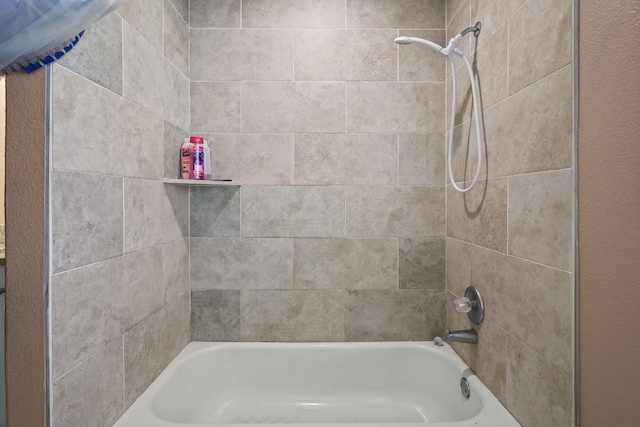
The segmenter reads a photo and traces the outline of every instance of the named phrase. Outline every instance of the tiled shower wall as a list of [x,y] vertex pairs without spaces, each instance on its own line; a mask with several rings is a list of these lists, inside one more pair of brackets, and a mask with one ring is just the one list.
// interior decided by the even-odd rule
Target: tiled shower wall
[[[572,426],[573,344],[573,253],[573,121],[572,0],[453,1],[449,0],[447,19],[449,37],[480,20],[483,26],[480,37],[465,39],[463,50],[475,53],[475,62],[482,99],[482,114],[487,162],[479,186],[463,196],[447,184],[447,298],[449,305],[470,283],[481,289],[486,305],[486,319],[477,329],[480,338],[477,346],[453,345],[483,381],[524,426]],[[472,115],[469,80],[461,68],[462,90],[459,95],[454,153],[456,178],[461,181],[473,177],[477,156],[474,125],[468,121]],[[466,315],[447,310],[447,327],[454,329],[471,327]],[[451,94],[451,77],[446,84]]]
[[[188,189],[164,186],[161,181],[165,174],[164,159],[174,153],[175,142],[186,136],[189,124],[188,35],[185,2],[131,0],[125,7],[92,25],[72,53],[51,69],[51,230],[52,234],[50,291],[51,305],[51,333],[52,427],[111,426],[189,340],[188,227]],[[165,157],[165,140],[170,144]]]
[[215,178],[239,180],[243,187],[191,189],[191,264],[192,340],[307,341],[424,340],[443,333],[445,317],[445,199],[444,146],[445,60],[416,46],[398,47],[393,41],[398,35],[415,35],[445,43],[445,2],[441,0],[418,1],[368,0],[227,0],[223,1],[191,0],[191,134],[202,135],[210,141]]

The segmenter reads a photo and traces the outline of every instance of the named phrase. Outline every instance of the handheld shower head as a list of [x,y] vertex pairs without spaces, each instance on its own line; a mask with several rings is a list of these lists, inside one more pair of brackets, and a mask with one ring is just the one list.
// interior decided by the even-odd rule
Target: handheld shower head
[[442,52],[443,48],[439,45],[433,42],[421,38],[413,37],[399,37],[395,39],[395,43],[402,45],[415,43],[423,45],[428,47],[437,52],[442,54],[446,56],[446,54]]

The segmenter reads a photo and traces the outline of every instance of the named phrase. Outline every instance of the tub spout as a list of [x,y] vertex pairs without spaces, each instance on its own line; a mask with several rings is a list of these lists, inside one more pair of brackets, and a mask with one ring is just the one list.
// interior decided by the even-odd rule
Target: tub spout
[[445,341],[450,344],[454,342],[477,344],[478,340],[477,334],[475,330],[459,330],[453,331],[447,330],[445,334]]

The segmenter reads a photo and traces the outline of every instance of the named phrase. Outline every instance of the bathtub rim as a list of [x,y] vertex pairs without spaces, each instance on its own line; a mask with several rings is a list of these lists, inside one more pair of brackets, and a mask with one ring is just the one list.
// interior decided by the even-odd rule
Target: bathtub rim
[[212,342],[192,341],[179,353],[125,412],[113,426],[116,427],[263,427],[398,427],[398,423],[342,423],[320,424],[315,423],[293,424],[206,424],[178,423],[165,420],[157,415],[153,406],[155,397],[158,392],[178,367],[201,354],[227,348],[238,349],[282,348],[286,349],[305,348],[331,348],[368,350],[389,348],[404,349],[417,349],[436,354],[451,363],[460,373],[461,377],[465,377],[474,391],[480,394],[482,409],[478,415],[469,419],[455,422],[417,423],[402,423],[401,427],[465,427],[469,426],[486,427],[494,427],[498,425],[507,427],[520,425],[515,419],[453,349],[449,344],[437,346],[431,341],[390,341],[368,342]]

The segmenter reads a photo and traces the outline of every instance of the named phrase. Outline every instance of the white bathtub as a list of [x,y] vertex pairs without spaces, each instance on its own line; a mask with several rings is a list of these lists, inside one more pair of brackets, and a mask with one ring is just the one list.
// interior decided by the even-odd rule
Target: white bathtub
[[[160,427],[249,426],[268,423],[270,427],[299,426],[362,427],[418,426],[427,423],[431,426],[476,426],[497,427],[520,426],[517,422],[469,369],[448,345],[437,347],[432,342],[412,343],[340,343],[318,344],[276,343],[212,343],[194,342],[189,344],[116,423],[114,427]],[[460,385],[461,377],[467,378],[471,391],[469,400],[462,396]]]

